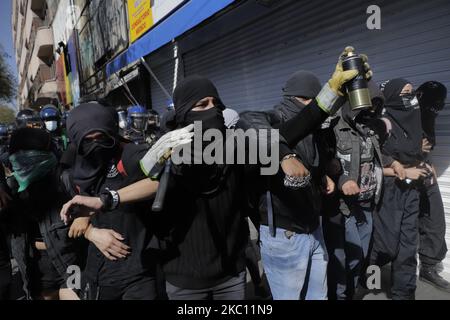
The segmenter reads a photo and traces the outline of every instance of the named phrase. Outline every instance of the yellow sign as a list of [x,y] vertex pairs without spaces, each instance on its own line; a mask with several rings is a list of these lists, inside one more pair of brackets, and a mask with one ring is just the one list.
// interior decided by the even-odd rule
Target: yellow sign
[[154,22],[153,19],[153,15],[151,5],[151,0],[128,0],[128,6],[130,29],[130,39],[131,43],[133,43],[153,26]]

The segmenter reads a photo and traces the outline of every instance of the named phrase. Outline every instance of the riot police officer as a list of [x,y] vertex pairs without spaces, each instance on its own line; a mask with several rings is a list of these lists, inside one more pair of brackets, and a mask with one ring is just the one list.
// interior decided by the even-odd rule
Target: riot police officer
[[61,125],[62,115],[60,111],[56,106],[50,104],[43,107],[40,112],[40,118],[44,125],[45,129],[52,137],[52,141],[54,145],[55,152],[58,157],[67,149],[68,143],[67,137]]
[[142,144],[147,143],[147,134],[149,115],[148,111],[142,106],[137,105],[132,107],[128,109],[128,125],[129,127],[128,138],[136,144]]
[[42,122],[39,116],[34,110],[27,108],[18,112],[16,116],[16,124],[17,128],[41,128],[43,127]]

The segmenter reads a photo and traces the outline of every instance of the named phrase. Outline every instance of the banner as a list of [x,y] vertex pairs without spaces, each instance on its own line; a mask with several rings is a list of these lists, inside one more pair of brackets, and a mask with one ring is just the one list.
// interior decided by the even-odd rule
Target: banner
[[130,29],[130,42],[133,43],[141,36],[151,28],[154,24],[151,4],[151,0],[128,0],[128,6]]

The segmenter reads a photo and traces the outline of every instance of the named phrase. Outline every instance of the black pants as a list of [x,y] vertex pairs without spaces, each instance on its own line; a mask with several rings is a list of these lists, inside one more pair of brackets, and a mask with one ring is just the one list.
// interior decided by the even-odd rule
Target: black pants
[[110,286],[102,286],[98,288],[98,300],[156,300],[157,296],[156,281],[154,277],[147,276],[143,276],[143,277],[131,283],[126,285]]
[[246,276],[246,272],[242,272],[239,276],[233,278],[212,288],[198,289],[199,290],[187,289],[179,288],[168,283],[166,284],[167,290],[168,295],[170,300],[244,300],[245,298]]
[[65,283],[64,279],[57,271],[48,255],[47,251],[40,251],[34,248],[33,251],[33,257],[30,258],[30,263],[29,267],[30,271],[30,281],[31,293],[33,297],[38,298],[45,292],[52,292],[59,291],[60,288],[64,287]]
[[0,266],[0,301],[6,300],[10,299],[9,295],[11,282],[12,282],[12,274],[11,267],[10,265],[8,266]]
[[371,256],[371,264],[382,266],[390,262],[392,266],[392,288],[391,286],[392,299],[397,300],[403,300],[414,299],[416,287],[416,277],[417,261],[416,257],[419,239],[418,230],[419,202],[419,191],[391,177],[386,177],[384,184],[384,193],[380,210],[374,217],[373,249]]
[[420,210],[419,227],[420,239],[419,256],[421,264],[429,266],[433,266],[441,262],[445,258],[447,251],[447,247],[445,239],[446,228],[445,213],[439,186],[437,183],[429,187],[420,189]]

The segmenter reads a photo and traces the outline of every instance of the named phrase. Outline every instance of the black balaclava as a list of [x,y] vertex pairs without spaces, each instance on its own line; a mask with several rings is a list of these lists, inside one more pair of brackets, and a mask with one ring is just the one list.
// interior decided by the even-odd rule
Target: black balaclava
[[416,91],[420,93],[419,98],[419,102],[421,110],[422,122],[422,126],[425,134],[428,139],[432,145],[435,145],[435,121],[439,111],[440,111],[444,108],[447,95],[447,89],[442,83],[435,81],[429,81],[422,84]]
[[283,96],[287,97],[291,96],[309,98],[315,98],[321,91],[322,87],[318,78],[312,73],[304,70],[300,70],[293,74],[287,82],[283,90]]
[[402,162],[412,163],[414,159],[419,160],[419,158],[422,153],[422,137],[423,139],[422,129],[420,109],[417,98],[414,96],[401,97],[400,94],[405,86],[411,83],[408,80],[399,78],[391,80],[384,84],[383,92],[385,97],[385,113],[396,125],[402,129],[406,139],[402,139],[403,142],[393,146],[387,147],[389,153],[398,155],[397,160],[405,160]]
[[[198,121],[202,121],[202,127],[203,131],[210,129],[217,129],[223,132],[225,131],[225,121],[223,115],[224,106],[216,88],[211,81],[206,78],[199,76],[190,76],[178,85],[174,92],[175,120],[177,127],[183,127]],[[210,165],[203,164],[198,164],[179,166],[180,173],[188,179],[185,180],[189,182],[189,188],[195,192],[202,193],[209,193],[218,188],[221,182],[224,168],[216,164]],[[205,111],[192,111],[196,103],[207,97],[212,97],[216,99],[216,106]],[[198,152],[203,152],[204,148],[211,142],[203,142],[201,150],[195,150],[195,143],[191,144],[192,163],[194,163],[195,154],[202,156]],[[221,141],[214,141],[217,143],[223,143],[222,139]]]
[[[173,97],[175,109],[175,121],[178,127],[188,125],[194,123],[194,121],[202,121],[204,130],[213,128],[220,129],[224,128],[224,121],[222,112],[225,108],[219,96],[217,89],[209,79],[196,75],[185,78],[176,88]],[[196,112],[190,111],[194,108],[195,104],[206,97],[211,97],[215,98],[217,102],[216,107],[205,111]]]
[[282,104],[281,110],[284,115],[286,121],[292,118],[302,111],[305,105],[295,98],[300,97],[307,99],[313,99],[320,93],[321,89],[321,85],[319,80],[313,73],[306,71],[300,70],[293,74],[286,83],[283,89],[283,94],[284,100]]
[[[98,192],[98,188],[105,176],[108,168],[119,149],[120,143],[118,120],[117,114],[113,108],[108,108],[96,103],[81,104],[71,112],[67,121],[68,136],[76,148],[76,157],[73,175],[75,184],[80,188],[80,193],[92,195]],[[94,132],[101,132],[106,137],[101,140],[88,142],[84,141],[85,137]]]

